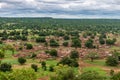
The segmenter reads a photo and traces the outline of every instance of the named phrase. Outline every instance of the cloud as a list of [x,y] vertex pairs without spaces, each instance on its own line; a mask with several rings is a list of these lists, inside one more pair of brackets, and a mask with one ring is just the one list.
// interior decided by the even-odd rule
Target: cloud
[[31,17],[34,16],[39,17],[46,16],[56,17],[65,18],[63,17],[70,18],[84,18],[82,17],[93,18],[91,17],[96,18],[120,18],[120,0],[0,0],[0,16],[11,16],[15,17],[20,16],[18,17],[27,16]]

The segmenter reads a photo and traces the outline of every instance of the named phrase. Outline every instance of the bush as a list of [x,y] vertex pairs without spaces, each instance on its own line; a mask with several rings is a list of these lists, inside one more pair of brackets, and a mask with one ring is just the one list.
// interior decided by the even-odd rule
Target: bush
[[53,47],[58,47],[59,45],[59,43],[53,39],[51,39],[50,42],[50,46]]
[[22,57],[20,57],[19,56],[18,61],[22,66],[26,61],[26,59]]
[[46,62],[44,61],[41,62],[42,68],[42,69],[46,70]]
[[99,42],[101,45],[105,44],[105,41],[102,37],[101,39],[100,37]]
[[76,47],[81,47],[81,41],[78,39],[73,39],[72,42],[72,47],[78,48]]
[[38,69],[38,66],[35,64],[32,64],[31,66],[32,70],[33,68],[36,73]]
[[67,47],[68,46],[68,42],[63,42],[63,46]]
[[57,74],[51,76],[50,79],[51,80],[79,80],[74,78],[76,78],[76,75],[74,69],[70,67],[66,66],[59,65],[59,66],[54,67],[56,68],[55,72],[56,71],[55,73]]
[[79,58],[79,53],[76,51],[71,51],[70,58],[74,59]]
[[25,36],[21,36],[21,40],[26,41],[27,41],[27,37]]
[[11,64],[6,63],[2,63],[0,66],[0,71],[6,72],[7,71],[11,71],[12,69],[10,68],[12,68]]
[[[7,75],[8,76],[5,76],[10,78],[6,80],[38,80],[37,79],[37,77],[35,72],[31,69],[18,69],[20,70],[15,70]],[[5,80],[7,79],[3,79]]]
[[54,66],[50,65],[52,66],[49,66],[49,71],[53,72],[54,70]]
[[93,48],[94,46],[93,45],[93,41],[94,40],[90,39],[85,42],[85,46],[88,48]]
[[56,57],[57,57],[57,50],[53,49],[50,51],[50,55]]
[[91,53],[90,53],[86,56],[91,59],[91,62],[93,62],[95,58],[96,59],[100,57],[99,56],[97,53],[93,52]]
[[33,45],[31,44],[26,44],[26,49],[33,49]]
[[70,39],[69,36],[65,35],[64,38],[64,40],[69,40]]
[[120,80],[120,72],[117,73],[113,75],[111,80]]
[[118,61],[115,57],[111,56],[109,56],[106,61],[106,64],[109,66],[117,66],[118,65]]
[[77,61],[77,60],[72,59],[68,57],[63,57],[65,58],[62,58],[58,64],[68,65],[69,66],[74,67],[78,67],[79,65]]
[[38,37],[37,39],[36,37],[36,42],[46,42],[45,37]]
[[32,53],[31,58],[33,58],[34,59],[37,55],[34,53]]
[[106,42],[107,45],[114,45],[116,41],[116,39],[107,39]]

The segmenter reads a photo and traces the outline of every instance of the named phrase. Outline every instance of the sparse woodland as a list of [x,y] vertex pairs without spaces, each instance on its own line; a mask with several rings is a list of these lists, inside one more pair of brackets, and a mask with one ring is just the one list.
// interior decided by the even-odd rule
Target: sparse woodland
[[44,18],[0,18],[0,80],[120,80],[120,20],[118,19],[64,19]]

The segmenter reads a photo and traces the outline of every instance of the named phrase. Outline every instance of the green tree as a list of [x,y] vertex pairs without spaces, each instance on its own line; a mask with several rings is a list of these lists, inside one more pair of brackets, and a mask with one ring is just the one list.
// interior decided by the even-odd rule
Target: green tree
[[120,80],[120,72],[117,73],[113,75],[111,80]]
[[76,50],[72,51],[71,50],[70,58],[74,59],[79,58],[79,54],[78,51],[74,51]]
[[46,42],[45,37],[38,37],[37,39],[36,37],[36,42]]
[[72,47],[78,48],[76,47],[81,47],[81,41],[78,39],[73,39],[72,42]]
[[53,49],[50,51],[50,55],[56,57],[58,56],[58,54],[57,50]]
[[21,65],[25,64],[26,60],[25,58],[21,57],[20,58],[19,56],[18,61]]
[[65,58],[62,58],[58,64],[68,65],[69,66],[74,67],[78,67],[79,65],[77,60],[72,59],[68,57],[63,57]]
[[90,57],[91,61],[91,62],[95,61],[93,60],[99,58],[99,55],[97,53],[93,52],[92,52],[87,55],[89,59]]
[[93,48],[94,46],[93,45],[93,41],[94,40],[90,39],[85,42],[85,46],[88,48]]
[[36,64],[32,64],[31,66],[32,70],[33,68],[36,73],[38,70],[38,66]]
[[109,56],[106,60],[106,64],[109,66],[117,66],[119,64],[117,59],[113,56]]
[[68,42],[63,42],[63,46],[67,47],[68,46]]
[[33,49],[33,45],[31,44],[26,44],[26,49]]
[[42,68],[42,69],[46,70],[46,62],[44,61],[41,62]]
[[0,71],[6,72],[7,71],[11,71],[12,69],[12,68],[11,64],[6,63],[2,63],[1,65],[0,63]]

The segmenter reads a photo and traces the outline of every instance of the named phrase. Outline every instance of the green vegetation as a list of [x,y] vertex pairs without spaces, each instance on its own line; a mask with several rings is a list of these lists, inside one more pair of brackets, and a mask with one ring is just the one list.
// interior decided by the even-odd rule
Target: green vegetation
[[119,38],[120,30],[120,20],[118,19],[65,19],[43,18],[0,18],[0,80],[37,80],[41,78],[45,80],[120,80],[119,76],[120,76],[119,72],[120,50],[119,45],[120,47],[120,36]]

